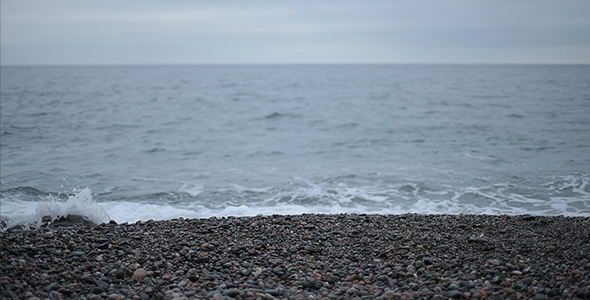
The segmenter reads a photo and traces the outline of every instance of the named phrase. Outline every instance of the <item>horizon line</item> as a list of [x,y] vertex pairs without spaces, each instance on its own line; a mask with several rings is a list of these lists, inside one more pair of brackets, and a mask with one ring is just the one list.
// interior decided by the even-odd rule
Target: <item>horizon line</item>
[[403,63],[131,63],[127,64],[123,63],[83,63],[79,64],[75,63],[57,64],[0,64],[0,67],[93,67],[138,66],[151,66],[155,67],[160,66],[373,66],[416,65],[448,65],[446,66],[455,65],[466,65],[511,66],[521,65],[540,66],[546,65],[559,66],[577,66],[590,65],[590,63],[517,63],[511,62],[505,63],[477,62],[479,63],[468,62],[446,63],[415,63],[405,62]]

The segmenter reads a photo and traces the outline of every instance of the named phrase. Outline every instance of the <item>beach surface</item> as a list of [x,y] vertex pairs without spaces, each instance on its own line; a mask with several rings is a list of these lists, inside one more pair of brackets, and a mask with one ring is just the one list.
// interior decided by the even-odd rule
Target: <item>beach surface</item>
[[590,299],[590,217],[469,215],[431,215],[413,214],[391,215],[337,214],[332,215],[304,214],[196,219],[176,219],[164,221],[144,221],[131,224],[104,223],[97,226],[56,223],[36,229],[10,229],[0,233],[0,287],[3,299],[331,299]]

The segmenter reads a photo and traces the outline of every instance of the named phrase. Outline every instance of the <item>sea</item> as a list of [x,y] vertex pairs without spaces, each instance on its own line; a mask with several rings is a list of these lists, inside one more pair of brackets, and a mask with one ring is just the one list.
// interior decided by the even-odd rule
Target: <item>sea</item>
[[0,106],[0,216],[2,229],[23,224],[40,225],[44,216],[55,218],[77,214],[97,223],[113,220],[119,223],[166,219],[313,213],[400,214],[405,213],[438,214],[545,215],[590,216],[590,65],[185,65],[131,66],[1,66]]

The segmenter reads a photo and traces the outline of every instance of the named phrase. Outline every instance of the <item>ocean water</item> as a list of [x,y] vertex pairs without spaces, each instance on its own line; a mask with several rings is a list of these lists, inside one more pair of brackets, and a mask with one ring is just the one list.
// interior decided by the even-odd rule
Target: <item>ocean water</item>
[[38,221],[44,215],[82,214],[95,221],[134,222],[138,220],[242,215],[318,213],[431,213],[516,214],[590,216],[590,66],[586,65],[199,65],[191,66],[135,66],[1,67],[0,214],[6,225]]

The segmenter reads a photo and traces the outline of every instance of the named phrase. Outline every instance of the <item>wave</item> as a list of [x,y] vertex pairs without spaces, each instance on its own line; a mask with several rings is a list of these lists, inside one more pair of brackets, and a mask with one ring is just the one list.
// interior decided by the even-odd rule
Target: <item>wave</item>
[[[2,193],[2,215],[0,219],[0,230],[5,230],[14,226],[29,227],[38,227],[45,222],[53,222],[63,217],[74,216],[79,216],[92,223],[98,224],[110,221],[110,217],[104,208],[93,200],[91,190],[87,188],[79,190],[74,190],[74,194],[71,195],[46,193],[31,187],[19,187]],[[26,201],[36,197],[39,201]]]
[[53,221],[63,216],[79,215],[97,224],[114,220],[121,223],[152,219],[162,220],[180,217],[191,218],[205,218],[215,216],[251,216],[261,214],[343,213],[396,214],[406,213],[439,214],[479,214],[512,215],[521,214],[544,215],[590,216],[590,176],[586,174],[573,174],[565,176],[554,176],[535,181],[517,178],[501,183],[491,183],[487,180],[481,180],[482,185],[456,186],[437,184],[416,180],[397,180],[390,182],[354,175],[336,177],[313,181],[297,178],[290,182],[278,186],[260,187],[249,187],[238,184],[230,184],[224,187],[211,188],[199,183],[183,183],[178,190],[120,197],[106,193],[93,194],[89,188],[75,190],[69,194],[53,194],[30,187],[19,187],[1,192],[3,229],[17,225],[26,226],[39,226],[47,215]]

